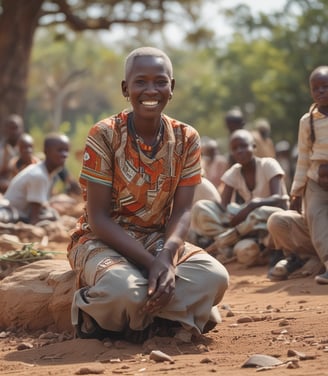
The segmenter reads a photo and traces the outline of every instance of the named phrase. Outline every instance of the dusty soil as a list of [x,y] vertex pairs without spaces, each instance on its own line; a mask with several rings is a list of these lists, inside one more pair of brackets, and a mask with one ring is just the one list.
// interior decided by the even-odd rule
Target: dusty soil
[[[87,340],[73,339],[63,333],[58,337],[50,333],[0,333],[0,375],[32,375],[36,376],[53,375],[95,374],[146,375],[204,375],[214,373],[231,376],[254,375],[259,369],[241,367],[252,355],[259,354],[269,355],[278,358],[283,364],[267,371],[272,375],[290,375],[294,376],[313,375],[328,375],[328,303],[327,298],[328,286],[317,285],[311,277],[277,282],[272,282],[266,279],[266,267],[255,267],[247,269],[237,264],[226,265],[231,275],[231,283],[229,289],[219,307],[223,320],[214,330],[191,343],[184,343],[175,339],[156,337],[139,346],[124,342],[104,343],[97,340]],[[171,356],[172,361],[158,362],[150,359],[151,350],[159,350]]]

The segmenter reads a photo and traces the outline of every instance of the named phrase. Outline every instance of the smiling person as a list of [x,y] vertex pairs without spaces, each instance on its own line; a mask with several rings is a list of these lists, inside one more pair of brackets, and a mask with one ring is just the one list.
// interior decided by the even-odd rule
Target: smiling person
[[163,325],[172,335],[186,329],[190,335],[203,333],[219,321],[217,306],[228,287],[228,273],[220,263],[201,249],[185,241],[190,221],[190,212],[195,186],[201,182],[200,153],[200,138],[195,129],[164,114],[163,110],[172,97],[175,83],[171,61],[163,51],[150,47],[141,47],[131,52],[125,60],[125,77],[121,84],[122,95],[130,102],[132,108],[100,121],[91,128],[86,143],[80,180],[86,204],[85,213],[79,220],[68,248],[68,259],[78,278],[78,289],[75,293],[72,305],[72,322],[80,338],[122,338],[134,342],[142,342],[152,334],[158,334]]
[[[276,160],[268,157],[260,158],[255,156],[255,142],[252,134],[248,130],[240,129],[233,132],[230,138],[230,152],[236,162],[223,175],[221,179],[224,183],[221,195],[221,204],[210,200],[201,200],[194,204],[192,211],[192,217],[191,226],[199,235],[213,238],[213,244],[207,248],[207,252],[214,253],[235,255],[240,262],[250,266],[261,262],[261,243],[264,247],[267,234],[266,221],[273,212],[287,208],[288,197],[284,179],[284,172]],[[243,200],[245,204],[239,205],[233,201],[237,193]],[[254,241],[243,242],[244,238],[250,238]]]

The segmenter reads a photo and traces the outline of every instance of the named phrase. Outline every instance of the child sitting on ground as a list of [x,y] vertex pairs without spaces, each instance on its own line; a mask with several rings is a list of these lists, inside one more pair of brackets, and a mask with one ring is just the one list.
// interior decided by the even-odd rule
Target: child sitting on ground
[[44,148],[45,160],[35,164],[31,164],[17,174],[11,181],[4,195],[4,201],[0,207],[0,222],[7,223],[14,223],[21,221],[31,224],[36,224],[42,220],[58,220],[58,214],[54,209],[49,206],[49,200],[52,188],[57,174],[63,167],[69,152],[69,139],[64,135],[52,134],[47,136],[44,142]]
[[[222,177],[224,185],[221,197],[221,204],[210,200],[201,200],[195,203],[192,210],[192,229],[202,236],[212,237],[214,242],[206,249],[211,253],[231,253],[233,247],[238,251],[237,260],[249,266],[259,263],[260,247],[254,247],[254,243],[263,243],[267,235],[266,226],[267,219],[273,212],[287,208],[288,197],[284,179],[284,172],[278,162],[272,158],[259,158],[254,155],[254,149],[255,145],[253,135],[244,129],[234,131],[230,138],[230,151],[237,163],[227,170]],[[234,194],[238,194],[245,202],[241,206],[233,202]],[[246,241],[237,246],[238,242],[247,237],[254,239],[253,245]],[[245,248],[255,250],[248,255]]]

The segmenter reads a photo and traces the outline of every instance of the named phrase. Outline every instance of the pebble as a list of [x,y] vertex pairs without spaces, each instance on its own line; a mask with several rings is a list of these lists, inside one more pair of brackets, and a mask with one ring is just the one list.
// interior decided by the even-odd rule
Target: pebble
[[20,343],[17,347],[18,352],[19,351],[28,349],[32,349],[33,348],[33,344],[28,342],[22,342],[24,343]]
[[77,375],[81,375],[98,374],[103,374],[105,372],[105,368],[101,367],[98,367],[95,366],[91,367],[82,367],[74,373]]
[[174,363],[174,361],[172,357],[165,353],[159,350],[154,350],[150,352],[149,358],[150,360],[154,360],[156,362],[160,362],[169,361],[170,363]]
[[240,317],[237,321],[237,323],[245,323],[252,322],[254,321],[252,317],[246,316],[242,317]]

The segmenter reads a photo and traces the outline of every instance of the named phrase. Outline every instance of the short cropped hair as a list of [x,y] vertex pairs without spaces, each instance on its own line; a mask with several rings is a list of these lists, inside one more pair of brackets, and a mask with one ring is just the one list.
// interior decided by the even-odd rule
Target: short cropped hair
[[141,47],[136,49],[129,53],[130,54],[126,57],[125,64],[125,79],[128,76],[132,68],[134,61],[136,57],[142,57],[146,56],[159,57],[163,59],[167,67],[170,78],[173,78],[173,68],[172,63],[170,59],[166,53],[161,50],[157,48],[151,47],[145,46],[147,47]]
[[44,140],[44,150],[48,149],[50,147],[59,142],[63,142],[69,144],[69,139],[65,134],[51,133],[47,135]]
[[241,138],[245,140],[250,144],[255,144],[255,142],[253,134],[249,131],[245,129],[237,129],[231,134],[230,139],[230,143],[233,139],[237,138]]

